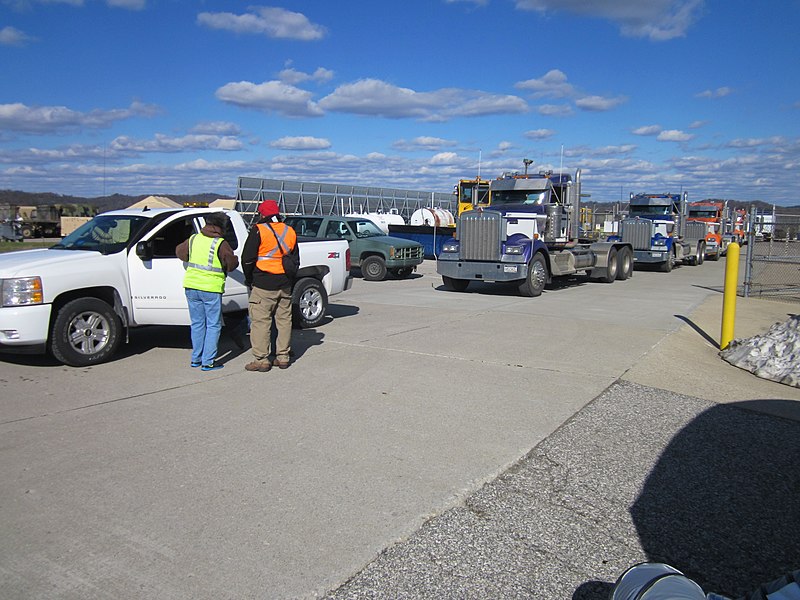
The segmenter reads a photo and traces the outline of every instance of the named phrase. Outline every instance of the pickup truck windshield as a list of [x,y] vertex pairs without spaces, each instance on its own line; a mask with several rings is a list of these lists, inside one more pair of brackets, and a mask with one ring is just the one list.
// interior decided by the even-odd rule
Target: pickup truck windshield
[[150,219],[146,217],[127,215],[101,215],[86,223],[67,236],[59,243],[50,248],[56,249],[96,251],[105,254],[112,254],[125,249],[138,232]]

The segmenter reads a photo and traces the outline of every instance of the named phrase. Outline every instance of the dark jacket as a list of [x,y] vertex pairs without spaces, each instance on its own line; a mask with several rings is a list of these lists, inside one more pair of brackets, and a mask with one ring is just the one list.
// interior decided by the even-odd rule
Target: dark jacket
[[[230,245],[227,241],[222,241],[218,248],[218,256],[226,273],[228,273],[236,269],[239,264],[239,260],[234,253]],[[201,229],[201,233],[207,237],[216,238],[223,237],[224,231],[216,225],[207,224]],[[180,260],[187,262],[189,258],[189,239],[176,246],[175,254]]]
[[[293,283],[285,274],[275,274],[266,272],[256,268],[256,262],[258,258],[258,252],[261,242],[260,228],[254,225],[251,229],[242,250],[242,265],[245,278],[245,283],[249,286],[267,290],[276,290],[280,289],[291,288]],[[273,223],[272,218],[262,218],[258,223]],[[292,252],[298,251],[296,245]]]

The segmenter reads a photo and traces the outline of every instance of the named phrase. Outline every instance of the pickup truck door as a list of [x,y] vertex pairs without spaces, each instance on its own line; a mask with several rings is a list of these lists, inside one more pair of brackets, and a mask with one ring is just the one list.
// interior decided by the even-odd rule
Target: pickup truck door
[[[129,252],[128,262],[132,302],[132,320],[137,324],[189,325],[190,321],[183,283],[186,266],[175,254],[175,248],[192,234],[198,232],[202,226],[201,215],[196,214],[176,215],[146,234],[141,241],[149,243],[152,250],[152,260],[142,260],[133,249]],[[223,312],[247,308],[247,292],[240,266],[236,271],[228,274],[223,302]],[[232,246],[238,246],[235,235],[231,229]],[[238,256],[242,249],[234,249]]]

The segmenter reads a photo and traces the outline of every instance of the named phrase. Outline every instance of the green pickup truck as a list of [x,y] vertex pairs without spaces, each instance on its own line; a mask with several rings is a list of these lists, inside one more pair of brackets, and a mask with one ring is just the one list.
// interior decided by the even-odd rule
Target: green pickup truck
[[407,278],[424,259],[424,247],[419,242],[388,236],[371,220],[361,217],[352,217],[308,215],[287,215],[284,221],[293,228],[299,237],[330,239],[346,239],[349,244],[352,266],[359,267],[365,280],[378,281],[385,279],[388,272],[399,278]]

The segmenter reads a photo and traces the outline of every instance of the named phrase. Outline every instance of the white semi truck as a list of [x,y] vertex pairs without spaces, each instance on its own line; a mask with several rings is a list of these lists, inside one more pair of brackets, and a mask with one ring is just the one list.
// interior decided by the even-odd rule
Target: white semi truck
[[[85,366],[105,362],[113,356],[129,328],[148,325],[190,325],[190,319],[182,282],[186,264],[175,256],[175,247],[203,227],[205,215],[217,211],[207,208],[185,209],[130,209],[107,212],[99,215],[50,248],[12,252],[0,255],[0,351],[19,353],[50,353],[61,362],[73,366]],[[313,327],[323,322],[329,297],[351,288],[349,248],[345,240],[300,241],[300,270],[294,285],[293,301],[295,322],[300,326]],[[241,267],[227,275],[222,313],[243,313],[248,308],[248,292]],[[248,233],[247,225],[238,212],[226,210],[231,225],[225,236],[239,257]],[[100,226],[107,232],[102,242],[92,234]]]

